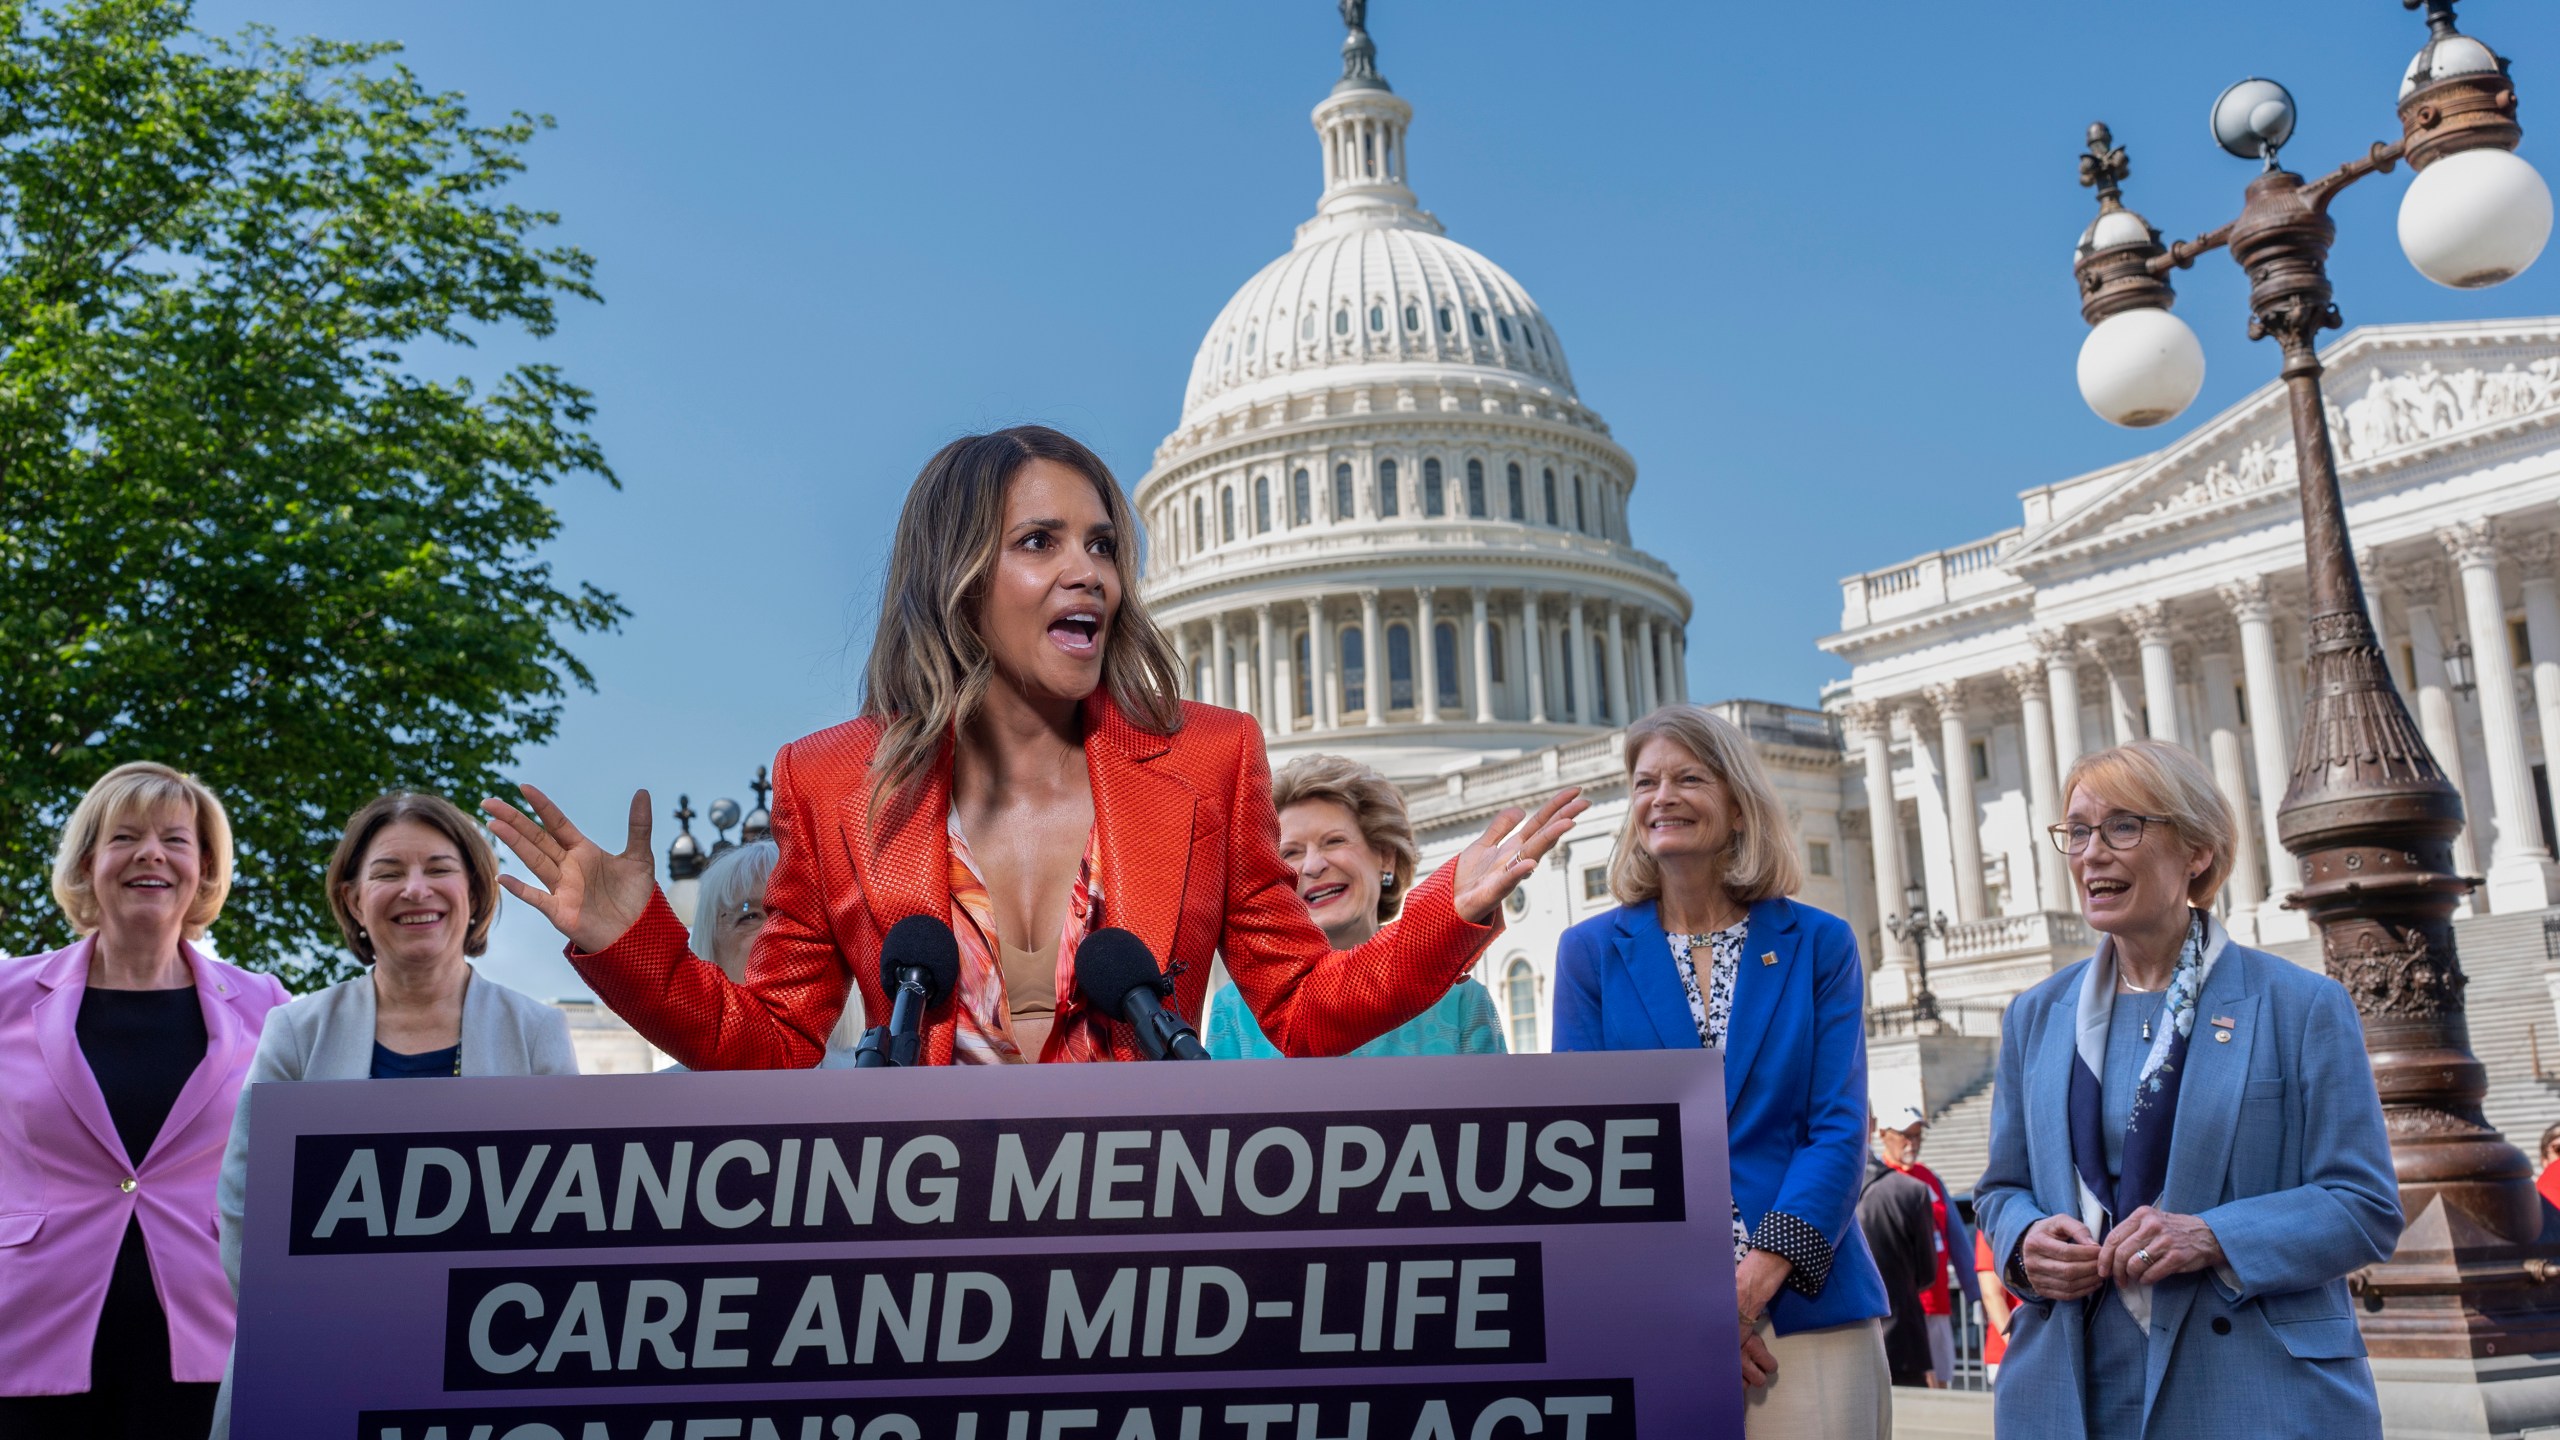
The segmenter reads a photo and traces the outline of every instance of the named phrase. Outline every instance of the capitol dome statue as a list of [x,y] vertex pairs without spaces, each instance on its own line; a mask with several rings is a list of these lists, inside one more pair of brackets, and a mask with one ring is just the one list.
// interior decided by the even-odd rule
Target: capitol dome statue
[[1159,620],[1177,640],[1193,697],[1242,709],[1261,719],[1275,765],[1312,750],[1351,754],[1404,781],[1609,731],[1684,693],[1683,632],[1691,602],[1668,565],[1632,545],[1626,514],[1636,464],[1577,393],[1561,342],[1527,290],[1490,260],[1450,238],[1406,183],[1410,107],[1379,75],[1360,4],[1345,4],[1344,76],[1314,111],[1325,188],[1290,250],[1255,274],[1221,310],[1194,356],[1180,419],[1135,492],[1150,538],[1142,584]]

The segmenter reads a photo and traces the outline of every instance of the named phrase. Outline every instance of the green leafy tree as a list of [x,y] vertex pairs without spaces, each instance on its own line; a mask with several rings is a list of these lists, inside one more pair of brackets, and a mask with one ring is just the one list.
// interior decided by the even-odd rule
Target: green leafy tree
[[197,34],[183,0],[84,0],[50,8],[0,0],[0,950],[20,954],[69,940],[47,887],[57,827],[86,787],[115,763],[149,757],[195,771],[222,793],[236,829],[239,876],[215,939],[225,952],[305,987],[344,973],[319,876],[346,814],[389,787],[434,791],[467,803],[490,791],[519,749],[552,736],[567,683],[593,686],[563,637],[613,629],[625,613],[609,593],[555,579],[539,549],[560,527],[545,492],[567,476],[613,477],[590,430],[591,397],[548,365],[526,363],[474,385],[467,346],[496,334],[549,335],[562,298],[595,299],[588,254],[540,240],[557,218],[505,198],[542,118],[475,124],[458,95],[430,92],[381,45]]

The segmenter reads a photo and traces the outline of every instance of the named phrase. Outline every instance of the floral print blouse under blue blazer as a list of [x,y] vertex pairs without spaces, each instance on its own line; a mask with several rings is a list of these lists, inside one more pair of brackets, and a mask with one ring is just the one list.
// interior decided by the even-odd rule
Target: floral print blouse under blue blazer
[[[1855,1205],[1868,1156],[1862,965],[1850,928],[1837,916],[1777,897],[1751,905],[1723,1052],[1731,1184],[1739,1217],[1756,1242],[1796,1259],[1796,1269],[1768,1307],[1773,1327],[1783,1335],[1881,1317],[1889,1312],[1882,1282],[1855,1221]],[[1554,1049],[1560,1052],[1699,1047],[1701,1036],[1654,901],[1602,913],[1567,930],[1559,945]],[[1809,1237],[1823,1254],[1800,1254]]]

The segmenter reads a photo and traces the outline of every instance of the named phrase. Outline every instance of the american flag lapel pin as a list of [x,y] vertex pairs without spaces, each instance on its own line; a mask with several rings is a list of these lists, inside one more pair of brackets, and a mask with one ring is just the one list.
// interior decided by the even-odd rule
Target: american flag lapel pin
[[2228,1043],[2231,1039],[2236,1022],[2235,1018],[2224,1016],[2212,1017],[2211,1023],[2215,1028],[2215,1039],[2217,1043]]

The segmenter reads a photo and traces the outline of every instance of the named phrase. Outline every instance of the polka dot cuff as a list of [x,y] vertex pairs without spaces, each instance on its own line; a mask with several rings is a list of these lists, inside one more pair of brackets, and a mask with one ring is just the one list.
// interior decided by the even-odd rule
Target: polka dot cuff
[[1818,1230],[1791,1214],[1773,1210],[1765,1213],[1751,1241],[1754,1248],[1766,1250],[1790,1260],[1792,1268],[1783,1284],[1808,1298],[1816,1298],[1825,1286],[1833,1260],[1833,1247]]

